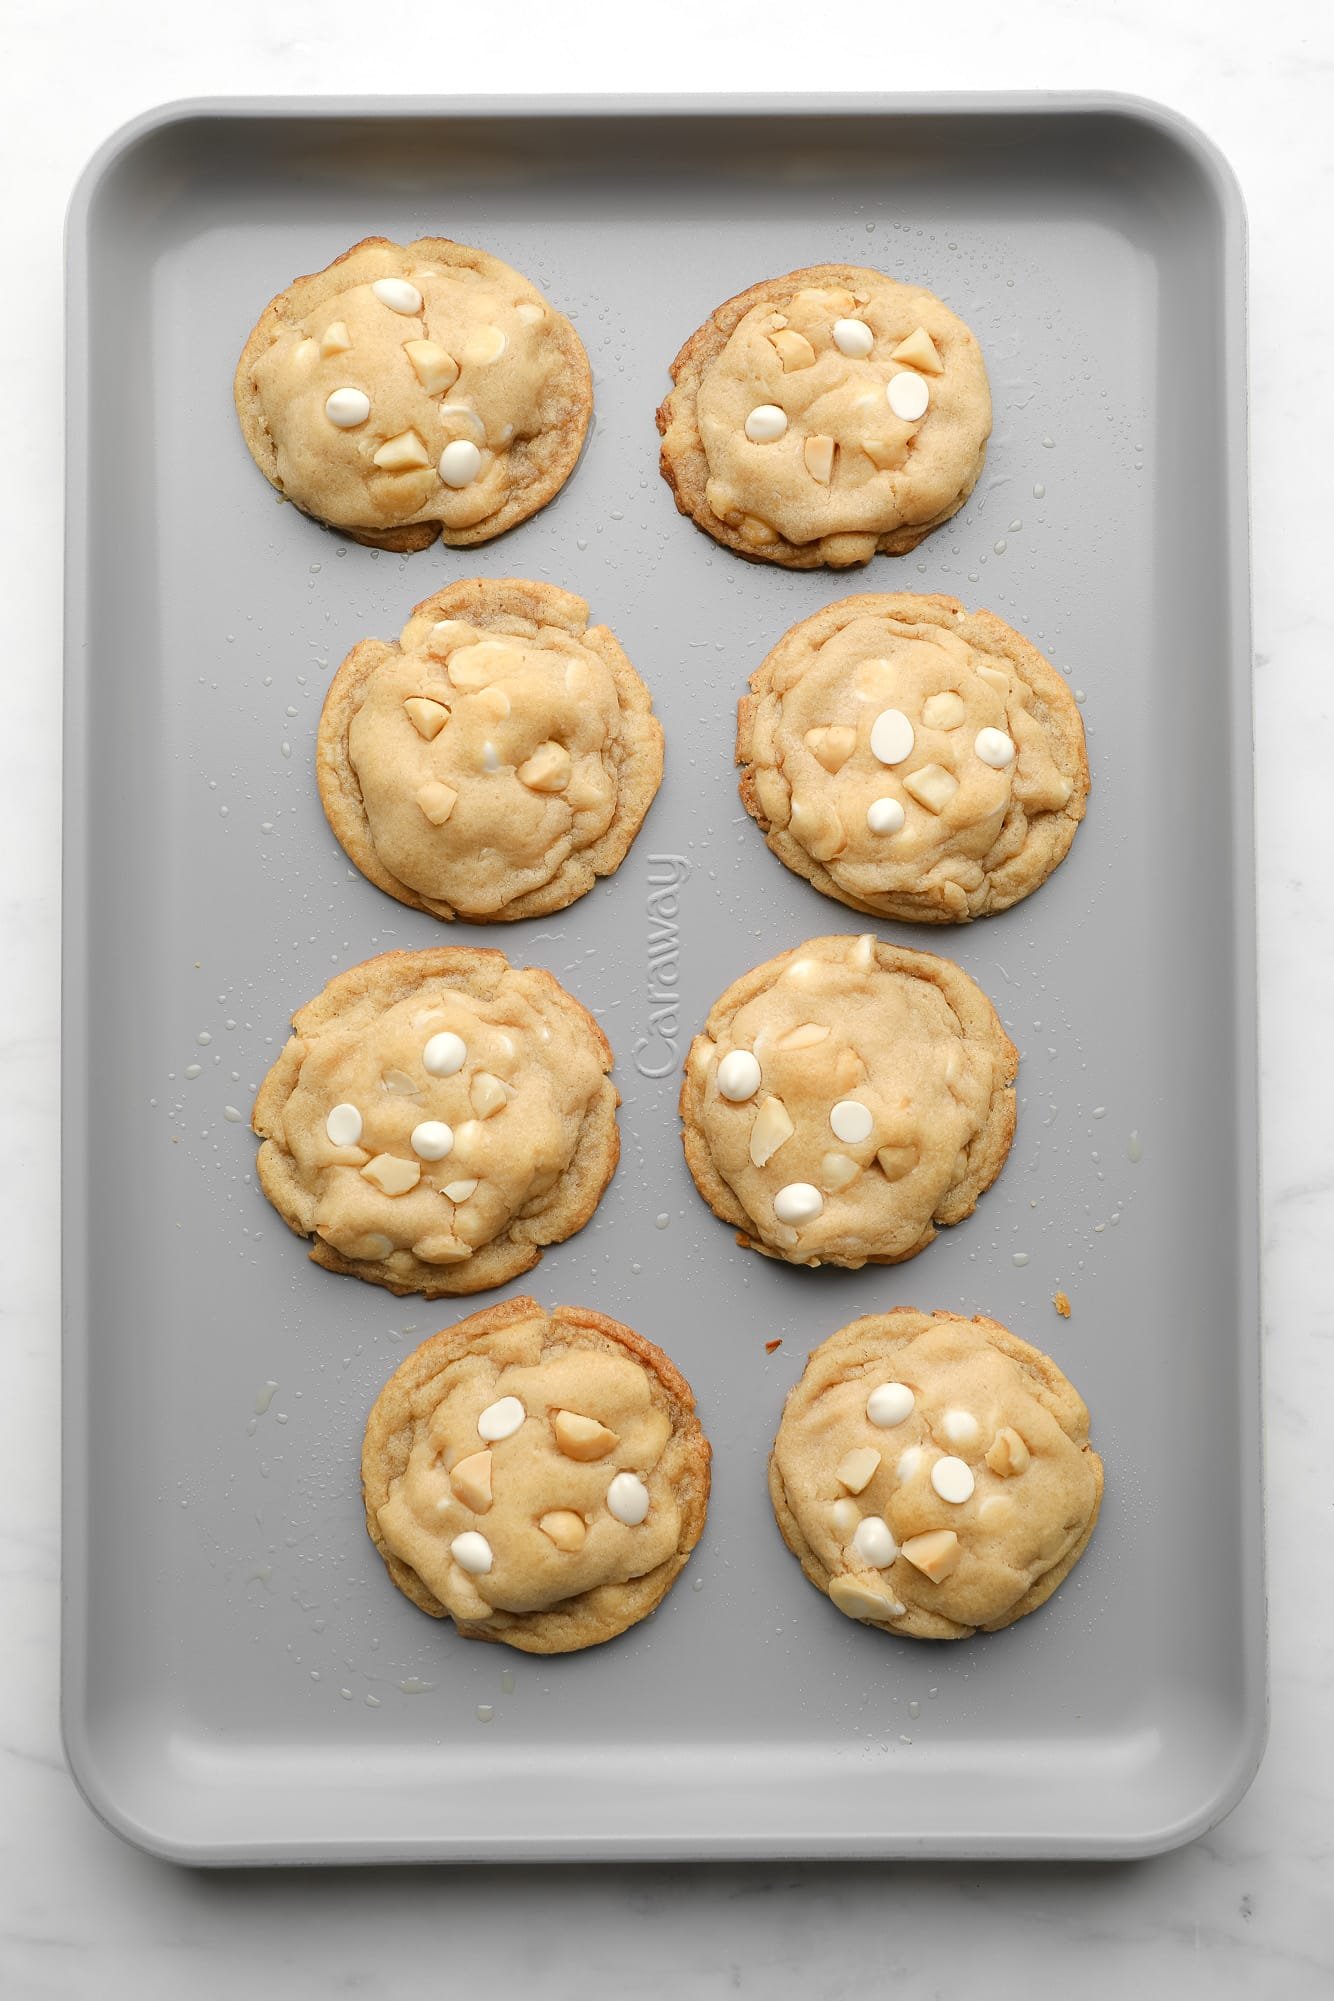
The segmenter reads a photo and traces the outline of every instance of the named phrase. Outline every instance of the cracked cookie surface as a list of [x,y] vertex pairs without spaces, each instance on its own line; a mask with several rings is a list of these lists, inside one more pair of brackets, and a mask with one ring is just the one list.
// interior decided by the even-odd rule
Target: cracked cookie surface
[[780,1531],[810,1581],[850,1618],[917,1639],[959,1639],[1004,1628],[1046,1602],[1082,1556],[1097,1521],[1103,1489],[1103,1464],[1089,1442],[1089,1414],[1081,1398],[1054,1361],[992,1319],[901,1309],[856,1320],[815,1349],[786,1403],[769,1463],[770,1493]]
[[465,1294],[497,1286],[533,1267],[546,1244],[564,1240],[585,1226],[613,1173],[619,1153],[611,1048],[594,1018],[546,970],[514,967],[497,951],[457,947],[384,954],[337,976],[292,1018],[294,1032],[261,1086],[252,1115],[260,1188],[293,1231],[312,1240],[311,1259],[329,1270],[377,1283],[396,1293]]
[[451,1620],[465,1637],[499,1641],[532,1653],[567,1653],[607,1641],[652,1612],[670,1588],[702,1534],[708,1502],[710,1453],[688,1384],[663,1351],[618,1322],[587,1309],[561,1306],[546,1313],[533,1298],[519,1297],[482,1310],[428,1340],[393,1373],[369,1414],[363,1446],[362,1476],[367,1528],[397,1587],[426,1613]]
[[472,579],[450,586],[417,606],[397,642],[361,641],[341,664],[326,695],[317,738],[317,774],[326,815],[340,843],[362,873],[401,902],[443,919],[491,922],[545,915],[570,905],[620,865],[652,802],[662,776],[663,738],[646,688],[606,626],[589,626],[585,601],[547,584],[510,579]]
[[424,549],[439,539],[455,547],[483,543],[529,517],[555,496],[577,463],[593,405],[588,359],[573,327],[525,277],[487,252],[446,239],[422,238],[403,246],[377,236],[365,239],[318,273],[296,279],[268,304],[242,351],[234,382],[235,403],[246,444],[265,478],[300,509],[362,543],[402,552]]
[[1008,908],[1040,886],[1066,856],[1085,811],[1090,783],[1082,718],[1065,680],[1026,639],[989,611],[972,612],[945,596],[899,593],[847,597],[790,628],[751,677],[751,694],[739,704],[736,753],[742,801],[780,860],[827,895],[870,914],[923,923],[961,922]]
[[674,386],[657,413],[661,468],[681,511],[719,542],[750,558],[795,568],[865,564],[876,552],[904,555],[963,506],[980,476],[991,426],[991,399],[977,338],[935,294],[865,267],[828,263],[763,281],[720,306],[682,348],[671,367]]

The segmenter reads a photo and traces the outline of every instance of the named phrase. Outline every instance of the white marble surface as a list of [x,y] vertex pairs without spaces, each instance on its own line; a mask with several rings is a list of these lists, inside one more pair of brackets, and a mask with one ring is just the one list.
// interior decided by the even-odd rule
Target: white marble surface
[[[0,996],[4,1119],[0,1393],[6,1451],[0,1535],[0,1994],[16,1997],[329,1996],[469,1991],[469,1972],[498,1994],[582,1995],[592,1984],[630,1996],[851,1996],[893,1990],[902,2001],[965,1993],[1302,1997],[1334,1993],[1334,1615],[1328,1407],[1334,1396],[1334,1313],[1319,1246],[1334,1237],[1334,1073],[1325,1055],[1334,1010],[1334,896],[1325,830],[1332,764],[1329,462],[1334,284],[1319,234],[1334,195],[1330,108],[1334,15],[1315,0],[1011,0],[939,0],[938,7],[813,6],[805,0],[679,0],[660,8],[512,0],[422,8],[419,0],[235,0],[218,8],[135,0],[4,0],[0,184],[8,281],[0,328],[5,474],[0,489],[6,562],[0,911],[9,945]],[[1265,1227],[1273,1723],[1268,1755],[1250,1794],[1219,1829],[1176,1856],[1122,1867],[869,1867],[188,1875],[132,1852],[91,1818],[65,1772],[58,1739],[56,1004],[58,968],[61,218],[69,187],[92,146],[132,114],[168,98],[217,92],[822,88],[1108,87],[1161,97],[1197,120],[1233,159],[1248,199],[1252,230],[1254,507],[1266,1200]]]

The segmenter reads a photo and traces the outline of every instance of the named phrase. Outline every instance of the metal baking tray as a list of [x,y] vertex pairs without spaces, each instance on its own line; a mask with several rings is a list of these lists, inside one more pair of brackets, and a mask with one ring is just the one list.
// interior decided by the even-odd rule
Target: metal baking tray
[[[660,101],[240,101],[167,107],[115,137],[80,182],[70,224],[65,950],[65,1736],[74,1773],[96,1811],[135,1843],[187,1862],[697,1856],[1130,1856],[1182,1843],[1225,1813],[1254,1774],[1265,1721],[1256,1222],[1256,1087],[1242,203],[1226,165],[1175,115],[1131,99],[1051,96]],[[667,730],[667,782],[620,873],[553,920],[447,934],[550,967],[604,1021],[624,1096],[622,1165],[592,1224],[521,1283],[544,1300],[595,1304],[665,1346],[694,1384],[716,1457],[705,1542],[654,1619],[600,1651],[544,1661],[464,1642],[393,1591],[362,1527],[356,1456],[366,1409],[397,1360],[453,1313],[319,1272],[256,1192],[246,1114],[291,1015],[338,967],[443,935],[355,875],[327,832],[311,769],[316,718],[331,671],[360,635],[396,633],[412,603],[462,574],[545,577],[585,595],[648,681]],[[1071,858],[1029,902],[960,931],[880,930],[956,957],[994,999],[1021,1051],[1019,1132],[1008,1166],[975,1215],[905,1267],[793,1271],[739,1250],[688,1184],[674,1114],[681,1057],[713,998],[747,966],[812,934],[865,927],[779,866],[739,807],[731,764],[735,705],[750,670],[789,624],[850,590],[939,588],[1008,616],[1048,652],[1084,698],[1095,791]],[[596,371],[596,428],[578,472],[546,512],[481,551],[380,555],[330,535],[269,494],[237,434],[229,383],[247,329],[275,290],[370,233],[448,233],[514,262],[575,317]],[[857,1314],[899,1303],[991,1313],[1053,1353],[1089,1401],[1109,1484],[1092,1549],[1049,1607],[999,1636],[939,1647],[892,1639],[839,1619],[806,1584],[771,1522],[763,1472],[783,1398],[813,1344]],[[736,560],[679,518],[657,470],[653,413],[677,347],[719,301],[766,274],[846,258],[926,283],[976,329],[990,366],[997,422],[984,479],[964,512],[909,557],[850,573],[793,574]]]

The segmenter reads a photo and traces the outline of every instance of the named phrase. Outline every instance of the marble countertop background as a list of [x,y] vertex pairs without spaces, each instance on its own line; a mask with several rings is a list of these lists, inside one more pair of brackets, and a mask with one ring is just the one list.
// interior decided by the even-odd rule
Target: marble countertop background
[[[354,0],[236,0],[217,8],[134,0],[2,0],[1,188],[8,281],[0,328],[0,393],[6,453],[0,496],[6,562],[0,911],[8,943],[0,992],[4,1123],[0,1391],[6,1444],[0,1540],[0,1993],[7,1997],[164,1997],[396,1995],[427,1982],[434,1993],[663,1996],[935,1996],[1129,1992],[1297,2001],[1334,1993],[1334,1601],[1331,1578],[1334,1298],[1320,1258],[1334,1236],[1334,1071],[1325,1055],[1334,1013],[1334,897],[1327,832],[1333,750],[1330,600],[1334,278],[1325,240],[1334,203],[1334,14],[1316,0],[1085,0],[941,0],[933,7],[818,6],[806,0],[676,0],[670,9],[522,0],[424,9],[414,0],[371,11]],[[1273,1726],[1254,1788],[1222,1826],[1174,1856],[1119,1866],[823,1866],[185,1873],[130,1850],[92,1818],[66,1773],[59,1742],[57,1033],[61,513],[61,218],[72,182],[95,145],[130,116],[165,99],[215,93],[841,89],[1106,88],[1158,97],[1196,120],[1232,159],[1251,219],[1256,709],[1265,1151],[1266,1364]]]

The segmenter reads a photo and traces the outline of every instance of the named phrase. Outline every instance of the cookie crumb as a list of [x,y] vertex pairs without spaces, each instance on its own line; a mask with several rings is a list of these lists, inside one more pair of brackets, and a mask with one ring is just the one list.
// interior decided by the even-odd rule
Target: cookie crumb
[[1053,1304],[1059,1316],[1066,1319],[1070,1318],[1072,1310],[1070,1299],[1064,1290],[1058,1290],[1053,1297]]
[[782,1344],[782,1337],[768,1341],[764,1344],[766,1354],[773,1354]]

